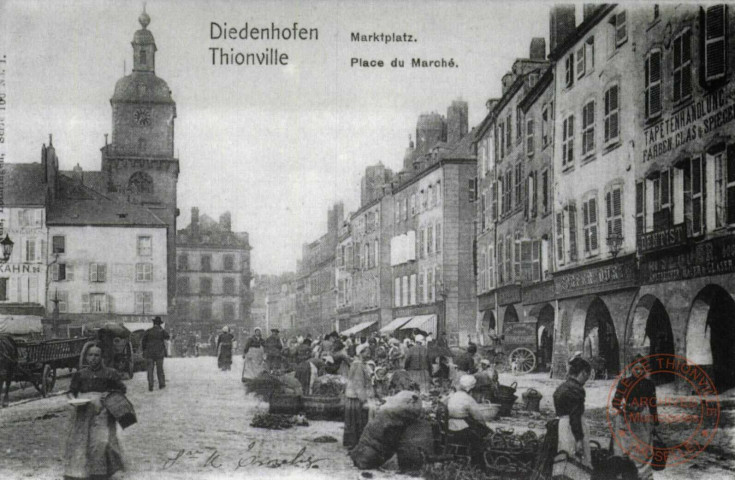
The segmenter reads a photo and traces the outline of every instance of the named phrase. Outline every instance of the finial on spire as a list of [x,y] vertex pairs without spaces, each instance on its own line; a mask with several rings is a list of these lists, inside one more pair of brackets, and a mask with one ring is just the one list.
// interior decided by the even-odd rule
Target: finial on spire
[[151,20],[149,15],[146,12],[146,4],[144,1],[143,6],[143,11],[139,17],[139,22],[141,26],[142,26],[144,30],[149,25]]

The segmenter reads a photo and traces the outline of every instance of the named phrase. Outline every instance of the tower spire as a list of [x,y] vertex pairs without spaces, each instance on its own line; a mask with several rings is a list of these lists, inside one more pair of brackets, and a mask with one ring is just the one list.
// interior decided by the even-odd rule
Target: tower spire
[[134,56],[134,63],[133,72],[147,72],[154,73],[155,67],[155,57],[156,47],[154,38],[151,32],[147,28],[151,21],[151,17],[147,14],[144,3],[143,11],[138,18],[139,23],[142,28],[135,32],[134,38],[132,43]]

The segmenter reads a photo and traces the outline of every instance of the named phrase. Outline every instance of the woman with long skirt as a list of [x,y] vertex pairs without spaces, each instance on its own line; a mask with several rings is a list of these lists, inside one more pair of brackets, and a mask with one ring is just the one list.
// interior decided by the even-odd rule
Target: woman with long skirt
[[265,369],[265,357],[263,345],[264,341],[260,328],[255,328],[252,336],[246,340],[243,353],[244,363],[242,375],[242,380],[245,381],[257,378]]
[[363,407],[368,400],[375,397],[375,393],[372,384],[371,372],[366,363],[370,357],[370,350],[367,344],[357,346],[357,357],[351,364],[346,387],[345,423],[343,441],[345,447],[352,448],[357,444],[368,419],[367,412]]
[[222,327],[222,332],[217,339],[217,350],[218,368],[224,371],[230,370],[232,362],[232,350],[234,337],[230,332],[229,326]]

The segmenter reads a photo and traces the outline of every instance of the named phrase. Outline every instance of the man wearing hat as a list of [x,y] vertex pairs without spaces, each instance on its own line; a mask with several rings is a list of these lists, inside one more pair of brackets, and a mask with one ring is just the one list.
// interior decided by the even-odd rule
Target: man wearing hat
[[161,317],[157,316],[153,318],[153,327],[147,330],[142,337],[141,344],[143,356],[146,360],[149,391],[153,391],[154,382],[153,371],[155,366],[159,387],[161,389],[165,388],[165,376],[163,366],[163,362],[166,352],[165,341],[169,339],[169,334],[162,327],[162,321]]
[[281,351],[283,348],[279,334],[279,329],[271,329],[271,335],[264,341],[264,348],[266,356],[266,364],[269,371],[277,370],[281,368]]

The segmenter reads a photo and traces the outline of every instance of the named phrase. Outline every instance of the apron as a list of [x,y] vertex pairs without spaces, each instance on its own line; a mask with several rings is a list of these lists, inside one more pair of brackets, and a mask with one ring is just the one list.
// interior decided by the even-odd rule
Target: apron
[[559,416],[558,433],[557,453],[554,458],[552,473],[553,478],[560,478],[576,480],[589,480],[591,477],[592,466],[589,439],[590,439],[589,430],[584,414],[582,416],[582,425],[584,449],[582,457],[575,456],[576,448],[576,441],[572,432],[569,415]]
[[[653,428],[650,422],[631,421],[626,424],[625,418],[623,414],[618,414],[614,416],[613,424],[615,434],[612,440],[614,455],[621,456],[627,456],[633,461],[637,468],[639,480],[651,480],[653,477],[653,472],[651,464],[653,453]],[[651,445],[650,451],[644,453],[641,450],[641,442]],[[628,453],[632,451],[632,456]]]
[[249,380],[257,378],[265,369],[264,358],[264,351],[262,347],[251,347],[245,356],[242,377],[243,380]]

